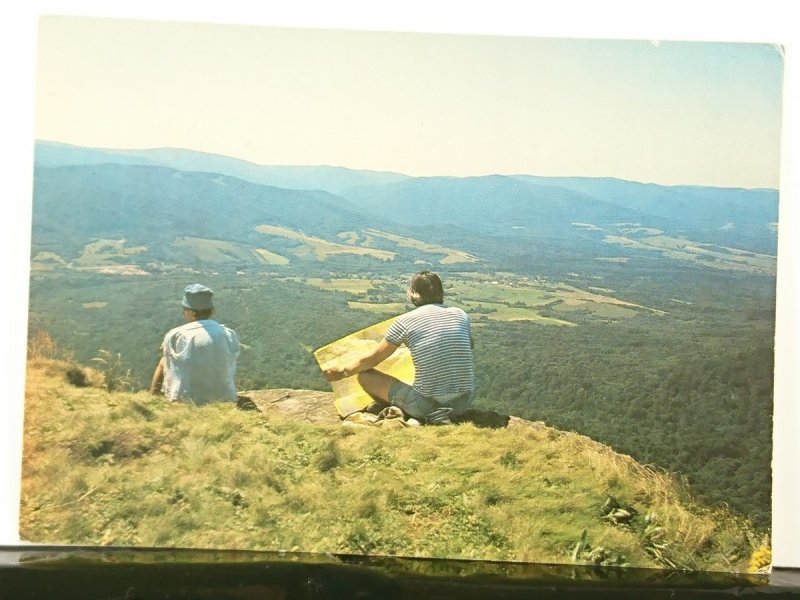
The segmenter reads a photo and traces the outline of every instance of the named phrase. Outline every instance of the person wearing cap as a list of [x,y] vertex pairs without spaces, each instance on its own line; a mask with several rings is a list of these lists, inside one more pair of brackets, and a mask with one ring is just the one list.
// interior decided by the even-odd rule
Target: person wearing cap
[[[362,388],[377,401],[372,410],[383,408],[388,404],[399,407],[408,415],[425,423],[439,425],[452,423],[451,419],[465,414],[470,408],[474,398],[475,378],[473,359],[473,346],[468,315],[461,308],[445,306],[442,282],[436,272],[422,271],[413,276],[406,297],[416,308],[394,320],[374,350],[343,367],[330,367],[322,373],[330,382],[356,375]],[[411,386],[374,368],[394,353],[402,343],[409,348],[415,369],[415,382]]]
[[185,288],[182,304],[184,317],[186,323],[169,331],[165,336],[161,348],[162,356],[153,375],[150,391],[154,394],[162,394],[168,399],[174,401],[189,401],[198,405],[216,401],[237,401],[235,382],[236,363],[240,350],[240,342],[236,332],[211,318],[213,313],[212,290],[202,284],[191,284]]

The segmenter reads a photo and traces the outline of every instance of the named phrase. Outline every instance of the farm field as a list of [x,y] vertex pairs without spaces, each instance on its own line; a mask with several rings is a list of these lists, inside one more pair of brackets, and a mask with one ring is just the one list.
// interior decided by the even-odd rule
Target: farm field
[[212,263],[217,263],[222,261],[235,260],[241,261],[246,260],[251,256],[251,251],[247,246],[226,241],[187,237],[183,237],[175,241],[173,245],[180,250],[184,250],[196,260]]
[[615,235],[607,235],[604,240],[610,244],[660,253],[668,258],[693,263],[700,263],[706,266],[716,269],[775,275],[777,268],[777,258],[774,256],[745,251],[711,244],[694,242],[684,238],[662,235],[649,235],[639,238]]
[[445,254],[438,262],[443,265],[462,263],[469,263],[480,262],[479,258],[461,250],[450,248],[428,243],[411,238],[373,229],[368,229],[364,232],[369,236],[379,237],[396,243],[399,247],[409,248],[421,251],[428,254]]
[[[616,319],[631,318],[641,311],[663,316],[667,312],[614,298],[596,288],[592,291],[579,289],[573,286],[536,281],[506,273],[501,281],[478,277],[473,274],[452,273],[448,276],[446,286],[446,302],[460,307],[473,316],[473,320],[512,321],[532,321],[547,325],[572,326],[576,324],[570,321],[570,314],[579,311],[603,319]],[[349,295],[348,305],[351,309],[364,310],[381,314],[398,314],[407,309],[409,305],[392,300],[403,298],[404,292],[397,277],[374,277],[370,278],[352,277],[310,278],[284,278],[325,291],[341,292]],[[561,318],[542,314],[544,308],[561,313]]]
[[318,237],[310,236],[287,228],[265,224],[257,227],[257,231],[266,235],[282,237],[302,244],[301,248],[294,252],[297,257],[304,257],[311,255],[320,261],[325,261],[329,256],[339,254],[350,254],[373,257],[383,261],[391,261],[396,257],[396,253],[387,251],[331,242]]

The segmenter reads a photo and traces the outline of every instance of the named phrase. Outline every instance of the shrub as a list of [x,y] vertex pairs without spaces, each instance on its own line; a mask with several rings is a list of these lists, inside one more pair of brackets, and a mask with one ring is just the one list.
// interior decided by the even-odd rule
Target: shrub
[[105,389],[110,392],[117,391],[131,391],[133,388],[132,377],[132,373],[130,369],[125,370],[122,365],[122,358],[120,353],[113,353],[104,349],[100,349],[98,353],[100,355],[91,360],[97,364],[99,369],[103,376],[103,380]]

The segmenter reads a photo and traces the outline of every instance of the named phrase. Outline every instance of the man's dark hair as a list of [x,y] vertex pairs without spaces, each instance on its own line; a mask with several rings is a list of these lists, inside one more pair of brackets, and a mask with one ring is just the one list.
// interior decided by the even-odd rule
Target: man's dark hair
[[407,294],[408,299],[413,305],[418,307],[428,304],[439,304],[443,302],[443,286],[440,278],[435,272],[429,271],[423,271],[416,274],[412,277],[410,287]]

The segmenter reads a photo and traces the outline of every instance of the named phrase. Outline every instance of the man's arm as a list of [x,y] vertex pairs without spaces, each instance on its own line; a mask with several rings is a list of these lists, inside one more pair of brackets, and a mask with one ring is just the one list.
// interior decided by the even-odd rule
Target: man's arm
[[385,339],[382,339],[372,352],[351,363],[343,367],[333,367],[326,369],[323,373],[327,380],[334,381],[349,377],[361,372],[375,367],[395,352],[399,346],[392,344]]
[[160,395],[162,391],[162,387],[164,376],[165,362],[163,356],[159,361],[152,378],[150,389],[150,393],[156,395]]

